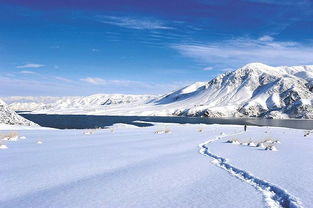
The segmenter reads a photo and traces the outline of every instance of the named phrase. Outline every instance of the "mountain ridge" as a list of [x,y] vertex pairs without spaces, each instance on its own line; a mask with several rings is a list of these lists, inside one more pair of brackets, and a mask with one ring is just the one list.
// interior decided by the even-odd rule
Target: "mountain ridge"
[[293,66],[282,66],[274,67],[259,63],[250,63],[236,70],[224,73],[219,75],[207,82],[197,82],[170,93],[160,96],[134,95],[112,95],[100,94],[83,97],[66,97],[58,100],[46,109],[39,108],[34,110],[33,113],[66,114],[118,115],[168,116],[194,116],[217,117],[246,117],[279,118],[283,119],[292,118],[313,119],[313,65]]
[[[156,104],[165,104],[170,105],[174,103],[185,106],[185,109],[178,109],[174,115],[221,117],[236,117],[240,116],[259,117],[278,117],[313,118],[311,110],[311,105],[313,98],[312,90],[313,70],[313,65],[303,66],[297,66],[287,67],[289,66],[273,67],[259,63],[251,63],[231,72],[227,72],[216,77],[208,82],[201,84],[198,88],[194,88],[193,92],[184,93],[182,89],[175,92],[166,95],[156,100]],[[231,111],[224,112],[220,108],[232,108]],[[184,88],[185,89],[191,86],[196,86],[193,84]],[[305,108],[309,112],[304,112]]]

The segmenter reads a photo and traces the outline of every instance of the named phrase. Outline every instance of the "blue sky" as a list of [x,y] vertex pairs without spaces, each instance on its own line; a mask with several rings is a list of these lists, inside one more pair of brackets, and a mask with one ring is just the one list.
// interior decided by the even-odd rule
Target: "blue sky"
[[313,64],[313,4],[311,0],[206,0],[173,0],[169,1],[141,0],[26,0],[0,0],[0,83],[1,87],[0,96],[21,95],[85,95],[101,93],[162,94],[196,81],[207,81],[219,74],[234,69],[251,62],[260,62],[271,65],[294,65]]

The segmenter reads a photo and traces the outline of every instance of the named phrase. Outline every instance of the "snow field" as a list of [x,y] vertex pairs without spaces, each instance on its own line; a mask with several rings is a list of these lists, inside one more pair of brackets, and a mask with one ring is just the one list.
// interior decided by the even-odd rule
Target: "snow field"
[[[216,208],[241,207],[246,208],[257,207],[312,207],[313,202],[311,198],[313,191],[312,177],[313,171],[311,167],[312,162],[313,135],[304,136],[304,131],[284,128],[249,127],[249,131],[242,133],[243,126],[219,125],[196,125],[162,124],[158,123],[151,127],[140,128],[121,124],[105,129],[92,130],[93,134],[86,134],[81,130],[67,130],[37,129],[31,130],[15,129],[18,134],[27,138],[10,143],[8,149],[0,151],[0,161],[9,161],[0,165],[0,201],[1,207],[94,207],[200,207],[212,207]],[[234,145],[226,142],[235,138],[241,141],[249,141],[251,137],[255,141],[263,141],[269,138],[280,141],[279,151],[273,152],[252,146]],[[156,134],[155,131],[170,129],[171,133]],[[38,145],[37,141],[42,141],[42,145]]]

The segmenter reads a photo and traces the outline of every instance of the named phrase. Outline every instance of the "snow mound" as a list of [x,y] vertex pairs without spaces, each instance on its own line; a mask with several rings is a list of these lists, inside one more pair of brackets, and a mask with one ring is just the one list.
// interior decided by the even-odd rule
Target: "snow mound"
[[3,144],[0,144],[0,149],[7,149],[8,148],[7,145]]

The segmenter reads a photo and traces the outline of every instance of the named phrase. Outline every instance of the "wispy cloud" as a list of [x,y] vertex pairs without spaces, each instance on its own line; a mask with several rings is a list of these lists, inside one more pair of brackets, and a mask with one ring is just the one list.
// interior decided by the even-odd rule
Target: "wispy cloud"
[[107,81],[101,78],[93,77],[86,77],[88,78],[84,78],[80,79],[81,81],[86,82],[90,84],[99,85],[105,84],[106,82]]
[[306,45],[296,42],[276,41],[270,36],[264,36],[258,39],[243,38],[227,40],[219,42],[215,42],[206,44],[178,44],[171,47],[179,51],[182,55],[193,58],[203,63],[207,63],[226,66],[234,66],[236,67],[251,62],[260,62],[273,65],[292,65],[313,64],[313,43],[304,44]]
[[60,81],[69,82],[74,82],[74,81],[63,77],[57,76],[56,75],[55,79]]
[[88,77],[80,79],[81,81],[94,85],[104,85],[127,86],[134,85],[138,86],[140,85],[145,86],[146,84],[142,82],[133,81],[129,80],[107,80],[97,77]]
[[223,68],[225,69],[221,69],[221,71],[226,72],[235,70],[232,68]]
[[36,72],[24,70],[19,72],[22,74],[36,74]]
[[272,41],[275,39],[273,37],[268,35],[265,35],[261,37],[257,40],[264,41]]
[[[192,82],[182,82],[164,83],[142,82],[126,80],[106,80],[99,78],[93,78],[77,80],[71,80],[63,77],[43,76],[39,78],[27,77],[22,77],[18,76],[14,77],[8,76],[2,76],[0,73],[0,82],[4,89],[8,89],[0,92],[0,96],[11,96],[15,95],[18,96],[25,95],[29,96],[42,95],[56,96],[69,95],[87,95],[103,93],[144,94],[162,94],[182,87]],[[84,83],[86,79],[86,84],[82,84],[82,80]]]
[[46,66],[42,64],[29,63],[30,64],[21,65],[15,67],[17,68],[38,68]]
[[204,71],[209,71],[215,69],[213,67],[209,66],[202,69]]
[[23,95],[27,96],[46,95],[52,96],[69,95],[77,95],[78,93],[85,94],[89,90],[74,84],[63,82],[50,80],[50,79],[42,77],[39,79],[28,78],[14,77],[5,77],[0,75],[0,81],[4,88],[8,90],[0,93],[0,96],[12,96],[17,95],[15,96]]
[[172,29],[174,28],[165,25],[165,23],[159,20],[153,19],[135,18],[131,17],[111,16],[97,16],[97,21],[104,23],[126,28],[142,30],[153,30],[168,29]]

